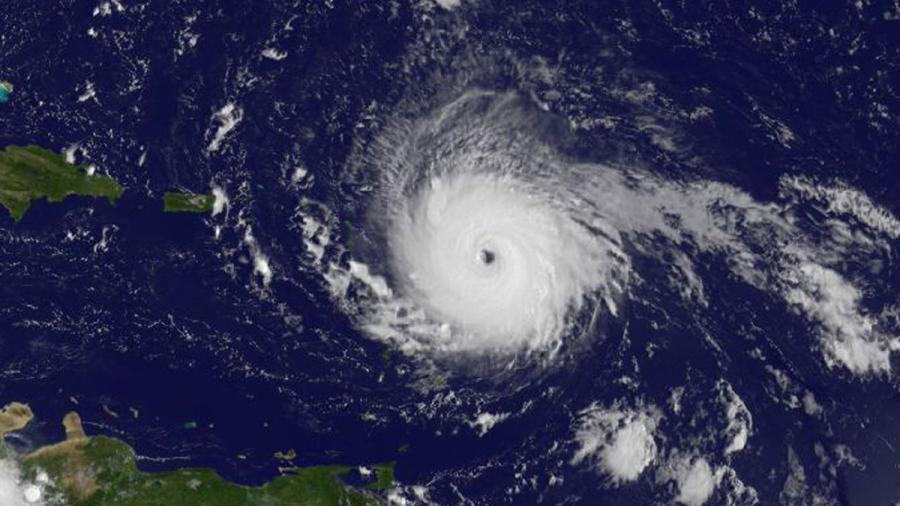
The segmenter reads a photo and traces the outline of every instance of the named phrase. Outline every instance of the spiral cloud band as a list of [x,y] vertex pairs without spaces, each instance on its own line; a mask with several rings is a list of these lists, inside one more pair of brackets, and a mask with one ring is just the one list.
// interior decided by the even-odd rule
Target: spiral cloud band
[[422,313],[401,311],[424,318],[416,333],[420,341],[458,350],[509,349],[554,350],[559,344],[569,316],[583,309],[585,303],[609,292],[610,271],[622,263],[615,255],[615,241],[592,230],[586,225],[590,221],[574,194],[567,194],[566,186],[550,183],[561,171],[553,154],[530,137],[528,112],[511,97],[475,93],[465,96],[443,109],[429,124],[413,125],[394,133],[397,139],[384,151],[392,155],[379,161],[387,170],[385,206],[392,267],[400,293]]

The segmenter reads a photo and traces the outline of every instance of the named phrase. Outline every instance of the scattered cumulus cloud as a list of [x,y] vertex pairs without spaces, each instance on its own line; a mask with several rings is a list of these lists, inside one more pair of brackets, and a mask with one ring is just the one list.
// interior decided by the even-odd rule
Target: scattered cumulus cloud
[[782,197],[793,200],[813,201],[818,203],[821,211],[833,216],[847,216],[877,232],[885,235],[892,239],[900,238],[900,222],[891,212],[875,203],[865,193],[838,182],[830,185],[821,184],[806,176],[790,176],[782,178],[779,182],[779,191]]
[[900,345],[898,338],[881,334],[876,327],[877,320],[863,311],[860,305],[861,291],[835,271],[812,262],[804,261],[784,273],[783,277],[789,286],[785,294],[785,300],[796,309],[821,326],[820,335],[828,366],[841,365],[858,374],[877,373],[889,373],[891,369],[890,359],[891,351]]

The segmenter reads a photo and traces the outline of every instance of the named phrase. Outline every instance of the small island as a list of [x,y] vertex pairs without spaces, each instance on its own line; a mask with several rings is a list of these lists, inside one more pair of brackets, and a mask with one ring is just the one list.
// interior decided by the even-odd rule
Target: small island
[[[374,464],[374,482],[360,488],[350,486],[341,481],[341,477],[355,470],[355,466],[334,465],[284,468],[283,475],[259,487],[247,487],[228,482],[211,469],[191,468],[159,473],[146,473],[138,470],[135,452],[122,441],[104,436],[86,436],[78,413],[70,412],[63,420],[66,437],[65,441],[41,448],[19,459],[25,492],[54,505],[57,501],[74,506],[88,506],[112,504],[130,506],[164,505],[170,506],[241,506],[252,504],[279,506],[326,505],[383,505],[387,503],[380,493],[394,486],[394,463]],[[25,404],[13,403],[0,411],[0,435],[23,428],[33,417],[31,410]],[[7,449],[0,442],[0,456]]]
[[0,80],[0,103],[4,103],[8,101],[9,97],[12,93],[14,88],[12,84],[6,81]]
[[106,176],[91,174],[87,168],[68,163],[62,155],[35,145],[21,146],[10,145],[0,152],[0,205],[6,208],[15,221],[19,221],[29,208],[33,200],[45,198],[50,202],[60,202],[69,196],[105,197],[113,204],[121,197],[124,190],[116,181]]
[[186,212],[199,213],[207,213],[212,211],[214,206],[215,198],[211,195],[189,193],[167,192],[163,196],[164,208],[164,212],[169,213],[182,213]]

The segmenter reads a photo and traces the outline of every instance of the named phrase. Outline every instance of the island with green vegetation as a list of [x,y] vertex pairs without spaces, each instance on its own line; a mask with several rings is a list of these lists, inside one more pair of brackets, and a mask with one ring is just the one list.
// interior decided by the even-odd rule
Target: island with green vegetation
[[12,93],[14,88],[12,84],[6,81],[0,80],[0,103],[4,103],[8,101],[9,97]]
[[[275,506],[338,505],[385,505],[386,501],[382,494],[394,485],[394,463],[374,464],[374,482],[356,487],[345,484],[341,478],[358,468],[336,465],[281,468],[284,474],[259,487],[243,486],[228,482],[211,469],[190,468],[158,473],[146,473],[137,469],[135,451],[122,441],[104,436],[86,436],[78,413],[71,412],[63,419],[67,439],[59,443],[41,448],[19,458],[23,482],[28,487],[40,487],[40,495],[48,504],[60,502],[74,506],[98,506],[111,505],[134,506],[234,506],[257,505]],[[12,403],[0,413],[0,435],[23,428],[32,418],[31,410],[23,404]]]
[[60,202],[69,196],[105,197],[113,204],[121,197],[124,190],[115,180],[106,176],[92,174],[84,167],[68,163],[62,155],[35,145],[21,146],[10,145],[0,152],[0,205],[6,208],[15,221],[20,221],[34,200],[45,198],[50,202]]
[[215,200],[213,196],[209,195],[189,193],[167,192],[163,196],[164,208],[164,212],[171,213],[191,212],[196,213],[206,213],[212,211]]

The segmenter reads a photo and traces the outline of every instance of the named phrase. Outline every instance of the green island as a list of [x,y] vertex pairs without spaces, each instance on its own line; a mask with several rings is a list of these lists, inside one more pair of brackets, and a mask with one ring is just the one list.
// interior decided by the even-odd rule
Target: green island
[[[135,452],[122,441],[104,436],[86,436],[78,413],[73,412],[66,415],[63,421],[67,438],[62,442],[41,448],[19,459],[24,483],[42,483],[42,498],[52,505],[59,501],[72,506],[98,506],[113,505],[136,506],[232,506],[383,505],[388,503],[380,494],[394,485],[394,462],[374,465],[374,482],[359,488],[346,485],[340,479],[357,467],[336,465],[282,468],[285,474],[259,487],[247,487],[228,482],[211,469],[190,468],[158,473],[146,473],[137,469]],[[0,435],[23,428],[34,416],[25,404],[13,403],[0,412]]]
[[166,192],[163,197],[164,207],[164,212],[171,213],[189,212],[198,213],[204,213],[212,211],[215,198],[210,195],[188,193]]
[[111,203],[115,203],[125,190],[114,180],[103,175],[91,175],[86,168],[69,164],[62,155],[35,145],[21,146],[10,145],[0,152],[0,204],[7,209],[14,220],[19,221],[29,208],[33,200],[45,198],[50,202],[60,202],[72,195],[107,198]]
[[4,103],[8,101],[9,97],[12,93],[14,88],[12,84],[6,81],[0,80],[0,103]]

